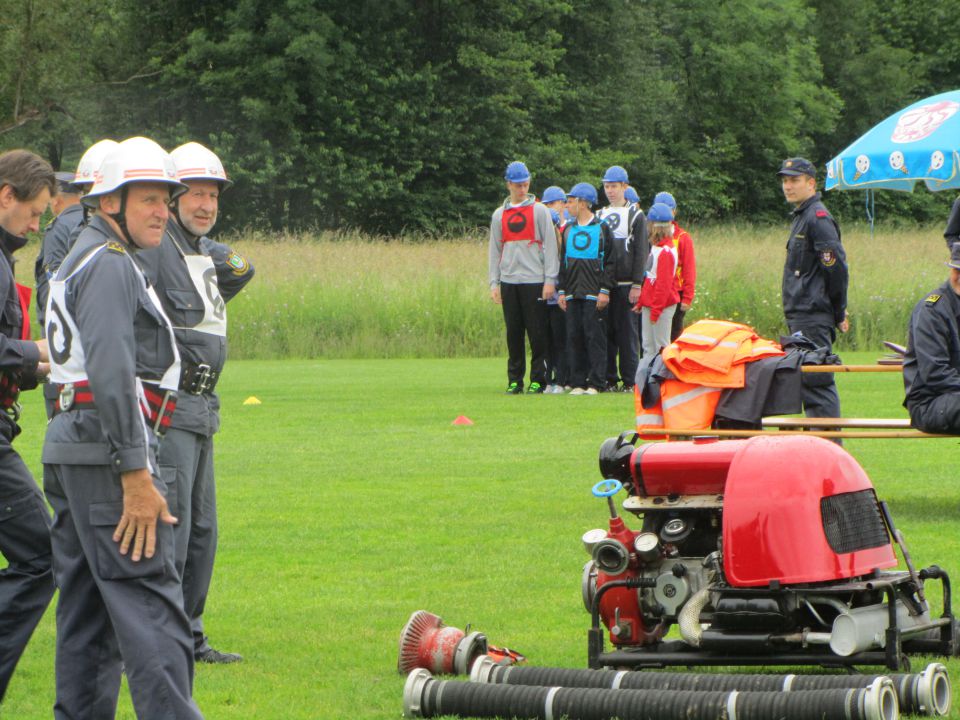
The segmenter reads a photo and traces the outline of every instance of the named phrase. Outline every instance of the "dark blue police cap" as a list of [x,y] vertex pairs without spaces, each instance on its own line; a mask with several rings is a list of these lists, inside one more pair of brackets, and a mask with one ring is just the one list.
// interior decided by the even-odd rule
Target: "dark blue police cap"
[[75,173],[59,171],[55,173],[58,191],[59,193],[71,193],[75,194],[80,192],[78,188],[72,183],[75,178]]
[[780,176],[790,176],[807,175],[816,179],[816,167],[807,159],[800,157],[795,157],[784,160],[777,174]]

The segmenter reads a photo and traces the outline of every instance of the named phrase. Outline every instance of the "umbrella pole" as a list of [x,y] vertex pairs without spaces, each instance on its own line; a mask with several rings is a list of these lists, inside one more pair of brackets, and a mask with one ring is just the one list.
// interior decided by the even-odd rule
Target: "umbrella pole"
[[875,195],[873,189],[867,189],[865,192],[865,204],[866,214],[870,227],[870,236],[872,241],[874,234],[875,206]]

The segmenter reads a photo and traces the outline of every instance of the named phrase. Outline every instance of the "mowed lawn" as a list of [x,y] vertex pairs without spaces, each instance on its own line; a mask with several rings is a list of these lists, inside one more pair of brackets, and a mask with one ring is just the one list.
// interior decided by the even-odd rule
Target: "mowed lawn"
[[[398,719],[404,678],[396,673],[398,634],[413,610],[428,609],[455,626],[483,631],[491,642],[520,650],[535,664],[585,667],[587,616],[580,601],[580,571],[587,558],[579,541],[583,531],[606,524],[605,504],[591,496],[601,441],[632,426],[632,396],[504,396],[505,360],[232,361],[221,384],[224,424],[216,444],[221,534],[217,571],[205,619],[215,647],[244,654],[242,665],[197,668],[195,696],[208,719]],[[918,565],[940,564],[960,579],[960,485],[957,478],[960,440],[852,440],[846,443],[888,502]],[[54,698],[54,614],[51,606],[23,659],[3,705],[3,716],[23,720],[51,717]],[[839,377],[844,413],[850,416],[905,416],[898,374],[863,374]],[[18,448],[39,477],[43,418],[38,396],[29,400]],[[847,362],[874,362],[880,351],[845,355]],[[123,689],[118,717],[134,718],[128,696]],[[466,428],[450,424],[460,414],[476,423]],[[956,682],[960,661],[950,661],[951,675]],[[261,405],[242,404],[253,395]]]

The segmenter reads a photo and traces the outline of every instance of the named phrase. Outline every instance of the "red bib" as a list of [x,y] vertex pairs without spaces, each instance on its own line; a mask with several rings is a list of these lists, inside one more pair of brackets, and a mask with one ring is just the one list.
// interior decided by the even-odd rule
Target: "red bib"
[[510,242],[523,241],[531,243],[536,242],[534,215],[534,204],[529,204],[518,207],[504,209],[502,216],[502,238],[504,243]]

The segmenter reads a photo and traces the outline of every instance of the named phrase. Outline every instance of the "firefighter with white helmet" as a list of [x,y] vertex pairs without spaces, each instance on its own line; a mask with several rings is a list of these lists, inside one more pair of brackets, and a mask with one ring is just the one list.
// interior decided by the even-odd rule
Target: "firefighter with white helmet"
[[94,212],[50,283],[46,325],[51,361],[51,379],[60,389],[55,415],[48,426],[42,455],[46,496],[54,512],[52,535],[55,575],[60,592],[57,613],[56,718],[115,717],[122,670],[126,673],[137,718],[203,718],[192,697],[194,661],[189,622],[182,608],[182,594],[174,560],[173,516],[168,507],[156,457],[158,437],[167,429],[175,404],[181,365],[172,327],[135,258],[142,250],[160,244],[169,214],[169,201],[186,189],[177,179],[172,157],[153,141],[139,137],[122,141],[106,155],[83,202]]
[[213,571],[217,541],[217,525],[213,455],[213,437],[219,428],[219,399],[215,390],[226,359],[227,303],[242,290],[255,274],[249,262],[229,247],[206,237],[217,221],[220,193],[232,185],[217,154],[197,142],[189,142],[171,151],[179,179],[188,190],[171,204],[172,216],[160,247],[139,254],[142,266],[155,287],[165,310],[173,324],[182,361],[178,404],[160,451],[160,467],[168,486],[176,487],[176,507],[170,509],[181,520],[175,530],[177,568],[183,579],[184,608],[192,626],[196,661],[211,663],[233,663],[243,658],[237,653],[222,652],[211,647],[203,629],[202,618]]

